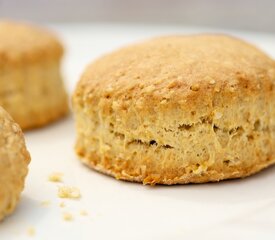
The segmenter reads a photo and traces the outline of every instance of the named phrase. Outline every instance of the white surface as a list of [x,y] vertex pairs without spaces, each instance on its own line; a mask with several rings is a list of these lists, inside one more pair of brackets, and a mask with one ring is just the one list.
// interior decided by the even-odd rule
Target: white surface
[[[73,151],[73,147],[75,139],[73,121],[70,117],[51,126],[26,133],[27,144],[32,156],[29,174],[19,207],[13,215],[0,224],[0,240],[22,240],[27,239],[52,240],[121,239],[119,240],[162,239],[260,239],[271,240],[275,239],[275,167],[270,168],[254,176],[241,180],[226,181],[212,184],[173,186],[159,186],[151,187],[138,184],[119,181],[90,170],[79,163]],[[103,25],[76,25],[72,26],[54,26],[59,32],[67,46],[67,53],[64,70],[68,87],[71,92],[85,65],[96,57],[117,47],[147,37],[162,34],[207,31],[203,29],[172,27],[119,26]],[[58,205],[62,200],[57,197],[57,184],[47,181],[48,175],[57,171],[64,173],[64,185],[79,187],[83,197],[79,200],[65,200],[67,206],[63,209]],[[255,43],[271,55],[275,57],[275,36],[254,34],[235,33],[244,38]],[[62,218],[62,212],[68,212],[74,214],[74,220],[66,223]],[[27,231],[32,226],[36,232],[34,236],[28,236]],[[41,206],[41,201],[50,200],[51,204],[46,207]],[[78,213],[82,210],[86,210],[89,216],[83,217]]]

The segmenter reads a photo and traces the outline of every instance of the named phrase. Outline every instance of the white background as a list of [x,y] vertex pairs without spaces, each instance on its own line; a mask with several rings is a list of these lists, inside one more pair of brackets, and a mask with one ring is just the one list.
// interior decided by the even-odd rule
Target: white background
[[[123,240],[158,239],[163,240],[172,239],[256,239],[275,240],[275,166],[270,168],[254,176],[241,180],[234,180],[218,183],[194,185],[170,186],[158,186],[152,187],[134,183],[122,182],[95,172],[82,165],[74,154],[73,147],[75,139],[74,126],[72,118],[68,118],[50,126],[32,131],[26,133],[26,141],[32,156],[32,160],[25,190],[16,212],[0,224],[0,240],[23,240],[27,239],[42,240],[95,240],[116,239]],[[66,46],[67,52],[64,64],[64,75],[68,89],[71,93],[81,73],[88,62],[105,53],[125,44],[155,35],[217,31],[207,29],[170,26],[165,27],[156,25],[146,26],[142,25],[86,24],[64,24],[49,26],[58,31]],[[57,197],[58,184],[51,183],[47,179],[50,174],[57,171],[64,173],[64,184],[78,187],[82,195],[81,200],[66,200],[66,208],[60,208],[59,204],[62,200]],[[234,32],[234,34],[255,43],[275,58],[275,35],[254,33]],[[65,222],[62,218],[62,212],[72,213],[75,219],[71,222]],[[28,236],[27,232],[29,228],[35,228],[35,236]],[[50,205],[46,207],[41,206],[41,201],[51,201]],[[86,210],[89,216],[83,217],[78,213],[82,210]]]

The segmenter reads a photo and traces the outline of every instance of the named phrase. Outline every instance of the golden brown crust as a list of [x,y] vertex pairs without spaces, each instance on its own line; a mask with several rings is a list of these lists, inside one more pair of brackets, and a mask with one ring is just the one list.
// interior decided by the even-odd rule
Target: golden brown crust
[[20,126],[24,129],[28,129],[42,126],[60,118],[68,113],[67,95],[64,88],[60,71],[60,63],[63,52],[62,46],[56,37],[50,33],[46,31],[33,26],[20,23],[10,22],[0,22],[0,105],[6,109]]
[[[138,171],[132,168],[128,168],[127,165],[123,164],[123,170],[121,163],[107,159],[103,157],[104,161],[101,160],[102,156],[100,158],[96,153],[92,154],[90,152],[89,157],[78,150],[77,148],[76,151],[81,158],[81,161],[87,166],[107,175],[112,176],[119,180],[124,180],[134,182],[141,182],[145,185],[149,184],[150,185],[160,184],[169,185],[179,184],[198,183],[213,182],[217,182],[228,179],[243,178],[254,174],[266,168],[270,165],[275,163],[275,158],[271,162],[269,158],[265,159],[266,161],[259,162],[259,164],[256,164],[251,167],[246,167],[239,169],[235,169],[234,171],[224,172],[214,170],[206,172],[202,175],[193,173],[189,173],[183,172],[181,175],[175,172],[174,176],[169,175],[169,178],[166,178],[165,174],[149,174],[143,171],[137,166]],[[127,162],[127,159],[121,161]]]
[[101,58],[89,66],[84,73],[76,89],[73,99],[78,135],[76,150],[87,164],[117,177],[130,180],[136,179],[145,183],[159,183],[170,184],[196,182],[218,181],[223,179],[247,176],[273,163],[275,143],[274,136],[274,96],[275,66],[274,61],[256,48],[238,39],[222,35],[195,35],[189,36],[162,37],[124,48]]
[[20,128],[0,106],[0,124],[1,122],[0,141],[1,145],[0,150],[0,186],[1,184],[0,193],[0,220],[6,216],[13,212],[18,202],[19,198],[24,186],[24,181],[28,171],[28,165],[30,161],[30,156],[26,148],[23,134]]
[[0,21],[0,65],[5,65],[7,64],[15,66],[19,65],[44,61],[48,59],[60,59],[63,54],[63,47],[57,39],[53,34],[45,30],[33,25],[27,24],[11,21]]

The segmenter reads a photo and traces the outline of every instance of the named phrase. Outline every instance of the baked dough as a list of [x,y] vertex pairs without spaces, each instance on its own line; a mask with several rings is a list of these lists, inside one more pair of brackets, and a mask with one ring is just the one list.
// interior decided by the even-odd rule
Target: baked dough
[[228,36],[214,35],[172,36],[156,38],[145,42],[127,47],[105,56],[88,66],[76,88],[73,99],[77,132],[76,152],[85,164],[101,172],[114,176],[118,179],[141,182],[145,184],[173,184],[200,183],[225,179],[246,177],[274,163],[275,139],[275,96],[274,92],[275,72],[275,62],[255,47],[241,40]]
[[25,177],[28,171],[28,164],[30,160],[30,155],[26,149],[24,137],[20,128],[19,125],[14,122],[6,111],[5,111],[0,106],[0,220],[11,213],[15,208],[17,204],[22,190],[23,190]]
[[42,126],[63,116],[68,112],[67,98],[60,73],[60,62],[63,52],[63,48],[55,36],[48,32],[37,27],[16,22],[0,21],[0,105],[7,110],[18,124],[24,129]]

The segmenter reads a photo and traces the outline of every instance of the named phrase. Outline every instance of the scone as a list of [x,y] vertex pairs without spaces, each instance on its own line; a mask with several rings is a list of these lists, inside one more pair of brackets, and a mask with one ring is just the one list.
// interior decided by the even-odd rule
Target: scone
[[73,99],[77,132],[76,152],[81,157],[83,162],[92,168],[120,179],[141,182],[145,184],[174,184],[199,183],[245,177],[259,171],[275,162],[275,96],[274,92],[275,72],[275,62],[255,47],[241,40],[226,35],[192,35],[161,37],[124,48],[101,58],[88,66],[76,88]]
[[11,213],[15,208],[17,204],[22,190],[23,190],[25,177],[28,171],[28,166],[30,159],[29,153],[26,149],[24,137],[20,128],[11,118],[9,114],[0,107],[0,220]]
[[4,107],[11,115],[18,124],[24,129],[42,126],[63,116],[68,112],[67,97],[64,88],[60,72],[60,63],[63,52],[63,48],[55,36],[48,32],[37,27],[16,22],[0,21],[0,106]]

